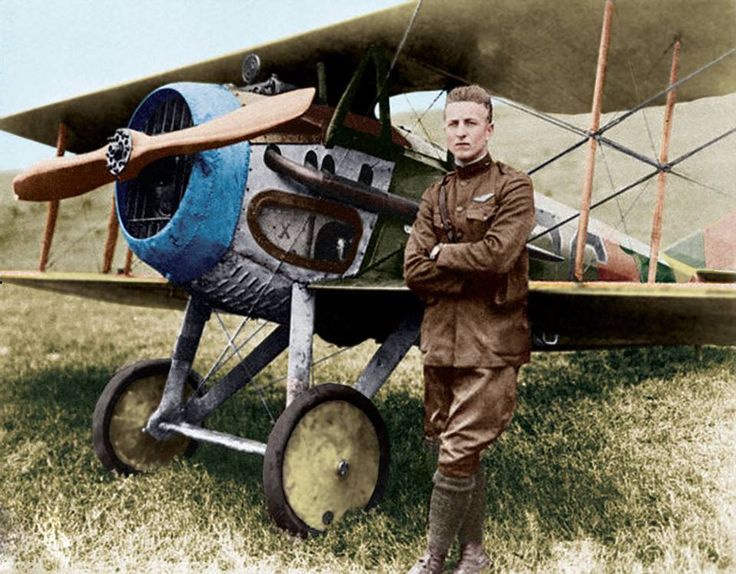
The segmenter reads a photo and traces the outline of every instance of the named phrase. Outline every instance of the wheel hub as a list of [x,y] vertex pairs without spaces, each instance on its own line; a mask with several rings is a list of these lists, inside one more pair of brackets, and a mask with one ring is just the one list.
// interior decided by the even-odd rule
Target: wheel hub
[[338,477],[342,479],[346,478],[350,470],[350,466],[347,460],[343,459],[338,463],[336,470]]

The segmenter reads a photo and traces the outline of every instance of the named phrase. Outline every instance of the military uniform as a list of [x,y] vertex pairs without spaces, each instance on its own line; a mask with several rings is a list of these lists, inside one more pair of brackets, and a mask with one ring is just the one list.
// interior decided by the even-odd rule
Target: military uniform
[[[406,248],[404,271],[406,282],[426,303],[421,335],[425,382],[425,433],[429,439],[439,439],[440,449],[438,469],[446,476],[467,477],[478,471],[480,453],[503,431],[510,419],[516,404],[516,375],[519,366],[530,359],[530,333],[526,314],[528,286],[528,258],[525,245],[535,221],[532,184],[528,176],[486,156],[480,160],[457,169],[426,190]],[[450,230],[446,228],[440,209],[440,191],[444,185]],[[434,261],[428,255],[439,242],[443,245]],[[448,235],[454,231],[454,243]]]

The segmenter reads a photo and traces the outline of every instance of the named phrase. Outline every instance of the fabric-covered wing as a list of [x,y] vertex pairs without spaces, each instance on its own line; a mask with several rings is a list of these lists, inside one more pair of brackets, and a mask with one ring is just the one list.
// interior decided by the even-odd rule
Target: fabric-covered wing
[[[671,345],[736,345],[736,285],[718,284],[648,284],[592,282],[581,284],[566,282],[534,282],[530,283],[529,312],[535,336],[535,348],[553,350],[606,348],[628,346]],[[417,304],[415,295],[398,282],[384,285],[373,285],[359,280],[311,286],[316,291],[318,323],[322,314],[339,313],[340,325],[352,324],[357,331],[364,320],[381,324],[380,317],[400,317],[402,312]],[[357,315],[363,319],[348,321],[344,318]],[[548,346],[544,341],[557,343]]]
[[534,282],[530,295],[530,317],[536,330],[545,332],[549,336],[560,335],[559,345],[572,348],[611,347],[633,345],[736,345],[736,285],[691,283],[687,284],[643,284],[594,282],[579,284],[567,282]]
[[84,297],[110,302],[142,307],[163,308],[181,310],[185,307],[188,297],[186,293],[162,278],[150,277],[128,277],[121,275],[107,275],[96,273],[14,271],[0,271],[0,280],[4,283]]
[[[500,95],[548,112],[581,113],[590,109],[604,1],[576,0],[553,2],[545,0],[425,0],[389,83],[392,94],[449,87],[461,81],[480,83]],[[368,46],[381,45],[394,54],[416,5],[412,2],[387,10],[189,66],[0,119],[0,129],[50,145],[55,143],[58,123],[64,121],[71,129],[67,149],[77,153],[100,148],[117,127],[125,126],[136,106],[150,91],[173,80],[239,84],[242,55],[257,52],[263,61],[262,79],[275,72],[284,81],[301,86],[317,86],[316,62],[325,63],[329,100],[333,105],[339,98],[358,62]],[[616,0],[604,110],[627,109],[662,90],[667,85],[670,63],[666,53],[676,35],[683,39],[681,78],[736,46],[736,4],[731,0]],[[731,57],[677,91],[679,101],[736,91],[736,57]]]

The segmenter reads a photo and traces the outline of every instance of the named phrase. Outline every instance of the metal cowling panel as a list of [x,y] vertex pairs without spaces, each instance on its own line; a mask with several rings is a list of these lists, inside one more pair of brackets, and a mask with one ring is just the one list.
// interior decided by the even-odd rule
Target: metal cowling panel
[[[212,269],[227,251],[232,241],[238,221],[249,168],[250,143],[242,143],[195,154],[185,190],[169,221],[159,230],[149,237],[136,237],[129,228],[126,216],[127,202],[136,180],[118,183],[116,188],[118,216],[123,232],[130,247],[136,255],[174,283],[184,284],[200,277]],[[240,103],[227,89],[219,85],[192,83],[175,83],[163,87],[151,93],[139,106],[130,120],[129,128],[142,131],[154,113],[172,97],[184,98],[194,125],[201,124],[238,108]]]

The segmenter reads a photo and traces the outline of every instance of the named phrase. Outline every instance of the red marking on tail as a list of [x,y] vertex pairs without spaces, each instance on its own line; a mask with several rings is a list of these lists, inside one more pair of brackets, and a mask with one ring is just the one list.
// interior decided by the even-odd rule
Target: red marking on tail
[[704,233],[705,255],[706,266],[711,269],[736,269],[736,211],[733,211],[723,218],[705,228]]

